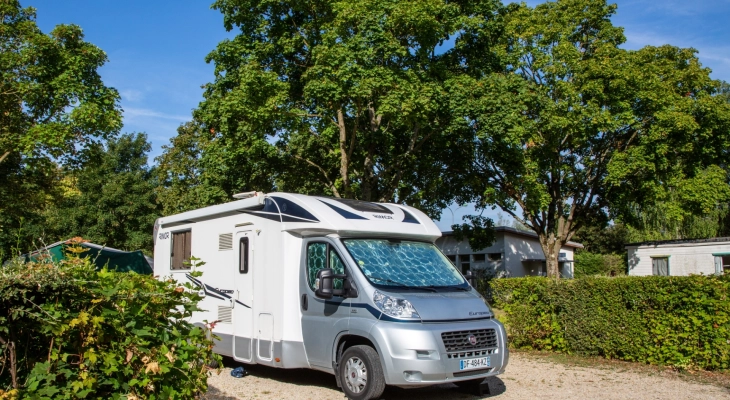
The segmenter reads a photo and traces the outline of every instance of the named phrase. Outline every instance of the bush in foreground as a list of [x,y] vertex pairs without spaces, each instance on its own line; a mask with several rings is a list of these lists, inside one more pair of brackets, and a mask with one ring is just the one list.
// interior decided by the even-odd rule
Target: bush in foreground
[[511,347],[522,349],[531,349],[601,356],[608,358],[685,368],[697,368],[713,370],[730,368],[730,275],[717,276],[586,278],[567,280],[556,280],[539,277],[500,279],[491,282],[494,306],[504,311]]
[[179,286],[173,281],[159,281],[150,276],[97,270],[85,259],[76,258],[58,264],[33,262],[0,268],[0,398],[66,399],[71,398],[152,399],[197,398],[207,390],[208,365],[214,357],[209,332],[186,321],[200,299],[196,292]]

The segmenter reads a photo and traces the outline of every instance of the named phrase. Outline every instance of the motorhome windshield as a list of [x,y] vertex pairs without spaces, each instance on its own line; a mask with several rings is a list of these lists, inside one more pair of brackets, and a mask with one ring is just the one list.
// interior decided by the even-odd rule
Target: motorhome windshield
[[407,241],[397,241],[382,239],[344,239],[344,244],[365,276],[373,283],[379,285],[406,287],[465,287],[469,285],[450,262],[433,244],[427,243]]

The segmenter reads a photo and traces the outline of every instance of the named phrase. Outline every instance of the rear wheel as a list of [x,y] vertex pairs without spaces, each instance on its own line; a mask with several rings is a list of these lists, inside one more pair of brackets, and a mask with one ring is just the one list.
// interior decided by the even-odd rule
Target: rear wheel
[[371,347],[363,345],[358,345],[348,348],[343,354],[339,364],[339,375],[343,390],[348,399],[353,400],[367,400],[378,399],[382,394],[386,385],[381,362],[378,353]]

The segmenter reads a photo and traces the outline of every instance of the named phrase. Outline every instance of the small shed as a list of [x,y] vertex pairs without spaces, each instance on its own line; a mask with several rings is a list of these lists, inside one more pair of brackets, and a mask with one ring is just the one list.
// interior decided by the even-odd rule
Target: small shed
[[715,274],[730,273],[730,237],[717,237],[719,238],[652,241],[626,244],[625,248],[628,253],[628,274],[634,276],[656,275],[661,276],[680,276],[696,274],[702,274],[706,275]]
[[[467,240],[459,241],[454,237],[451,231],[443,232],[443,236],[436,240],[436,244],[449,259],[464,273],[468,270],[482,270],[494,275],[506,277],[543,276],[547,274],[545,258],[536,233],[505,226],[495,227],[496,235],[496,240],[490,247],[476,251],[471,248]],[[561,249],[559,256],[559,269],[562,277],[572,278],[574,274],[574,252],[576,248],[583,248],[582,244],[574,242],[568,242]]]
[[[122,272],[135,272],[141,274],[153,274],[153,261],[151,257],[147,257],[139,250],[129,252],[100,245],[88,242],[78,244],[88,250],[80,255],[89,258],[99,269],[106,267],[110,270]],[[60,241],[23,256],[27,260],[37,260],[44,256],[48,256],[54,261],[59,261],[65,258],[64,246],[67,241]]]

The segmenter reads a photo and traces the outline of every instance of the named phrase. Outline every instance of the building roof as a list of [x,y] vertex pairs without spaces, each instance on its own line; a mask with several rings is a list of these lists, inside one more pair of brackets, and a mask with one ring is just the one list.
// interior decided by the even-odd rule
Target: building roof
[[624,248],[632,247],[647,246],[672,245],[673,244],[681,245],[684,244],[702,244],[711,243],[726,242],[730,242],[730,237],[715,237],[717,238],[697,239],[687,239],[667,240],[649,241],[633,243],[625,244]]
[[[520,230],[512,227],[504,226],[495,227],[495,231],[499,233],[509,233],[514,235],[526,237],[535,239],[539,238],[537,234],[533,232]],[[570,241],[563,245],[567,247],[578,248],[585,248],[581,243]],[[453,231],[446,231],[442,232],[444,236],[453,236]]]

